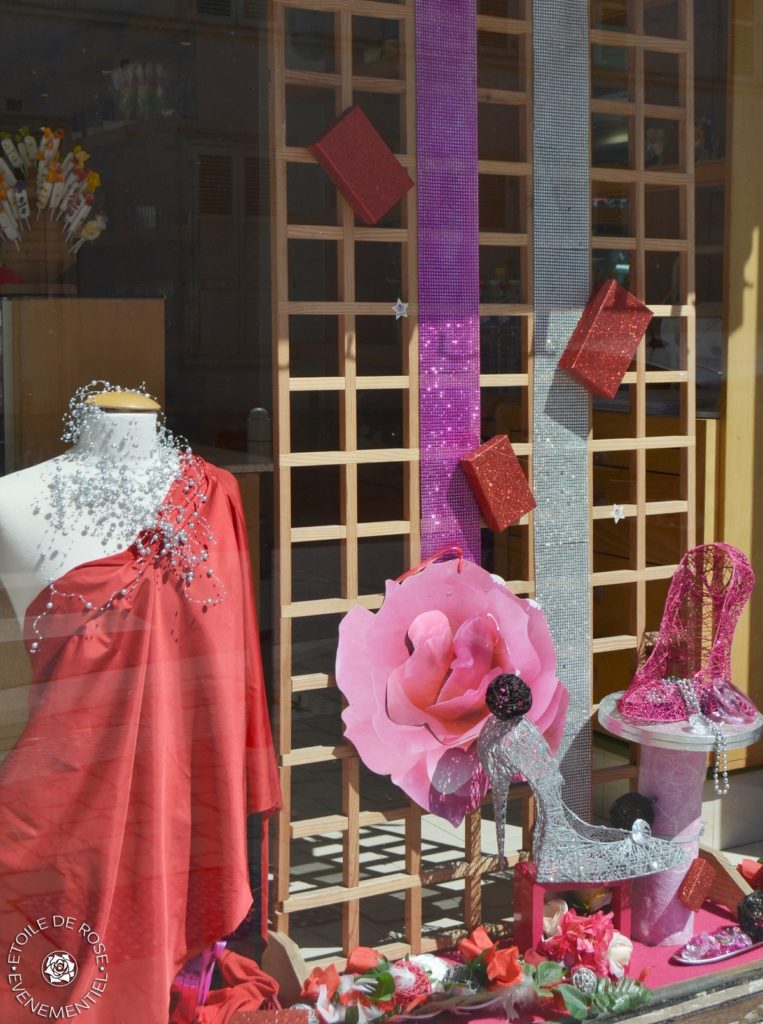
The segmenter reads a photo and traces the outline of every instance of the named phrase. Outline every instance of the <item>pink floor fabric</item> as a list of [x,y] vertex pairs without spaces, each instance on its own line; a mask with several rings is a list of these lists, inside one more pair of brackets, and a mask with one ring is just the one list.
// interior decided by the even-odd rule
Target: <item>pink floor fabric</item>
[[[763,946],[718,963],[692,966],[673,964],[669,963],[670,956],[681,946],[665,946],[651,947],[634,942],[634,952],[628,972],[631,977],[637,977],[642,969],[646,967],[650,968],[644,984],[653,989],[683,981],[692,978],[716,973],[725,969],[747,966],[759,961],[763,966]],[[734,916],[720,908],[713,911],[704,908],[695,914],[694,927],[694,934],[704,931],[712,931],[725,925],[736,923]]]

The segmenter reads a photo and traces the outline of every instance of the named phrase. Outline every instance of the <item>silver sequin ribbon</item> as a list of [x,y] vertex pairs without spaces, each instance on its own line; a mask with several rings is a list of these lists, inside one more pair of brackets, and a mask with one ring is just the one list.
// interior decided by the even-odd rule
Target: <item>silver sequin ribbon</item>
[[557,369],[557,363],[590,295],[590,246],[588,0],[533,0],[534,30],[534,271],[533,488],[537,503],[534,521],[536,596],[546,613],[557,651],[559,676],[570,691],[570,703],[564,739],[559,754],[565,779],[564,799],[573,810],[586,818],[590,812],[591,742],[589,720],[591,704],[591,630],[589,606],[589,516],[587,450],[589,405],[587,393]]

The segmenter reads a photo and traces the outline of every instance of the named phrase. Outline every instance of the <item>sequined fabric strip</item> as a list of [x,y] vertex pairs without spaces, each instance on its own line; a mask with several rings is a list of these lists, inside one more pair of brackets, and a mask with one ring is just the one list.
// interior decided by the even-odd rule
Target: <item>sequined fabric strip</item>
[[567,724],[559,756],[565,781],[565,800],[575,812],[587,818],[590,812],[591,745],[589,719],[591,703],[589,584],[589,517],[587,451],[589,408],[587,393],[556,367],[590,294],[588,7],[587,0],[534,0],[534,277],[533,488],[537,503],[534,520],[536,595],[547,616],[557,650],[559,675],[571,693]]
[[421,459],[422,557],[427,557],[447,545],[459,545],[468,559],[480,562],[480,521],[478,509],[458,462],[480,442],[477,116],[476,75],[476,5],[458,0],[416,0],[417,167],[420,382],[420,443]]

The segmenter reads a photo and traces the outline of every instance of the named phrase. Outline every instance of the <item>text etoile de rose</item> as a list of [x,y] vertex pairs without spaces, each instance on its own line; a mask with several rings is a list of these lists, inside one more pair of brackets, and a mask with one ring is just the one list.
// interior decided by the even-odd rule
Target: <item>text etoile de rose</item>
[[[77,921],[76,917],[54,914],[48,917],[41,916],[32,924],[25,925],[15,937],[8,948],[7,959],[8,967],[7,982],[16,1001],[40,1018],[55,1019],[66,1019],[73,1018],[93,1008],[106,990],[108,982],[108,957],[105,946],[98,933],[87,923]],[[22,971],[27,967],[24,962],[25,948],[32,938],[51,929],[66,930],[84,938],[94,958],[96,971],[87,991],[73,1002],[53,1003],[34,996],[27,989]]]

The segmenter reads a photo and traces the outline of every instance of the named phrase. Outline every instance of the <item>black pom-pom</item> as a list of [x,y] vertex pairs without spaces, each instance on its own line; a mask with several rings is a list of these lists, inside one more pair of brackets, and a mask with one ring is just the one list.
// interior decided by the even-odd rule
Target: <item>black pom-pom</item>
[[763,891],[759,890],[748,894],[739,903],[737,909],[737,915],[740,927],[747,933],[754,942],[763,941]]
[[486,703],[489,709],[495,717],[501,720],[508,720],[524,715],[532,707],[532,694],[527,684],[518,676],[511,674],[504,674],[497,677],[489,684],[486,695]]
[[615,827],[629,831],[636,819],[644,819],[651,827],[655,819],[654,800],[637,792],[628,792],[617,798],[609,808],[609,816],[611,824]]

